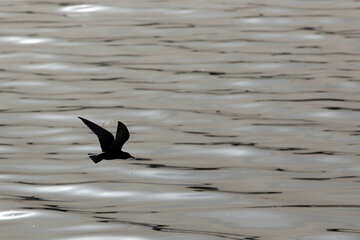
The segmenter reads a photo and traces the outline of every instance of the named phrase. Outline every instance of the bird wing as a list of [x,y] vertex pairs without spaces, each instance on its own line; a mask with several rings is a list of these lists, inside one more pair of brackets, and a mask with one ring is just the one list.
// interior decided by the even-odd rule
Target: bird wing
[[81,117],[79,117],[84,123],[85,124],[95,133],[99,140],[102,151],[105,152],[109,149],[111,145],[114,141],[114,137],[110,132],[94,123],[88,120]]
[[115,139],[113,143],[110,148],[113,149],[121,150],[125,142],[129,139],[130,135],[130,134],[126,126],[122,122],[118,121],[118,123],[116,135]]

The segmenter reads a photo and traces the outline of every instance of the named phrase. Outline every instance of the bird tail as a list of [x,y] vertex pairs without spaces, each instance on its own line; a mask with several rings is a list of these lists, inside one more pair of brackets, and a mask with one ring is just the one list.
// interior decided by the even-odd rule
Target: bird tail
[[101,154],[95,155],[97,154],[92,154],[94,155],[90,155],[89,157],[95,164],[101,161],[102,160],[104,159],[102,158]]

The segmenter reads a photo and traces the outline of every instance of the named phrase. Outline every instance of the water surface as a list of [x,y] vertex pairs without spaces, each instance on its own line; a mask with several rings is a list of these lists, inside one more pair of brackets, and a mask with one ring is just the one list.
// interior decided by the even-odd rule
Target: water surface
[[[359,89],[359,2],[355,1],[199,1],[109,1],[80,2],[46,1],[6,1],[0,3],[0,98],[0,232],[3,239],[108,240],[192,239],[197,240],[239,239],[244,240],[276,239],[317,240],[354,240],[360,238],[359,199],[359,133],[360,106]],[[118,119],[130,127],[131,137],[123,148],[139,159],[122,161],[103,161],[95,166],[86,155],[100,150],[96,137],[76,117],[86,117],[115,133]]]

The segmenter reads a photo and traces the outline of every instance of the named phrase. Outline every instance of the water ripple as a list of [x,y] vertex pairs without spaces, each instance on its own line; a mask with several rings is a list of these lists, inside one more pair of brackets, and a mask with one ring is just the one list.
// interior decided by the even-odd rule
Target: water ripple
[[39,38],[29,37],[11,36],[7,36],[5,37],[0,37],[0,42],[10,43],[15,44],[30,45],[37,44],[41,44],[45,43],[54,42],[54,39],[46,38]]
[[[344,1],[211,1],[193,0],[191,6],[185,1],[131,1],[81,2],[19,1],[0,1],[0,63],[0,143],[1,239],[209,239],[213,240],[226,239],[252,240],[267,239],[352,239],[359,234],[358,218],[359,148],[359,38],[358,15],[359,2],[354,0]],[[128,126],[132,136],[123,148],[138,158],[130,160],[103,161],[93,165],[87,153],[101,151],[96,136],[78,120],[77,115],[89,118],[114,133],[118,119]]]
[[64,12],[75,13],[89,13],[93,12],[106,11],[110,9],[112,9],[111,8],[103,6],[97,5],[83,4],[81,5],[77,5],[67,6],[60,9],[60,11]]
[[11,210],[9,211],[4,211],[0,212],[0,221],[17,220],[15,219],[24,218],[30,218],[36,216],[34,215],[39,215],[35,212],[31,211],[23,211],[15,210]]

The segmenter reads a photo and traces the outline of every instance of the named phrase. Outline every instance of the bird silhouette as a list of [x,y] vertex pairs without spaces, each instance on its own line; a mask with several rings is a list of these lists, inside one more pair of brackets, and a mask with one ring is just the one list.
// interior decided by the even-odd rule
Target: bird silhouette
[[98,154],[94,154],[89,156],[95,164],[103,160],[123,159],[134,158],[127,152],[122,152],[122,148],[124,144],[129,138],[130,134],[126,126],[122,122],[118,121],[116,136],[115,138],[110,132],[94,123],[88,120],[81,117],[77,117],[80,119],[95,133],[99,140],[102,151],[102,153]]

